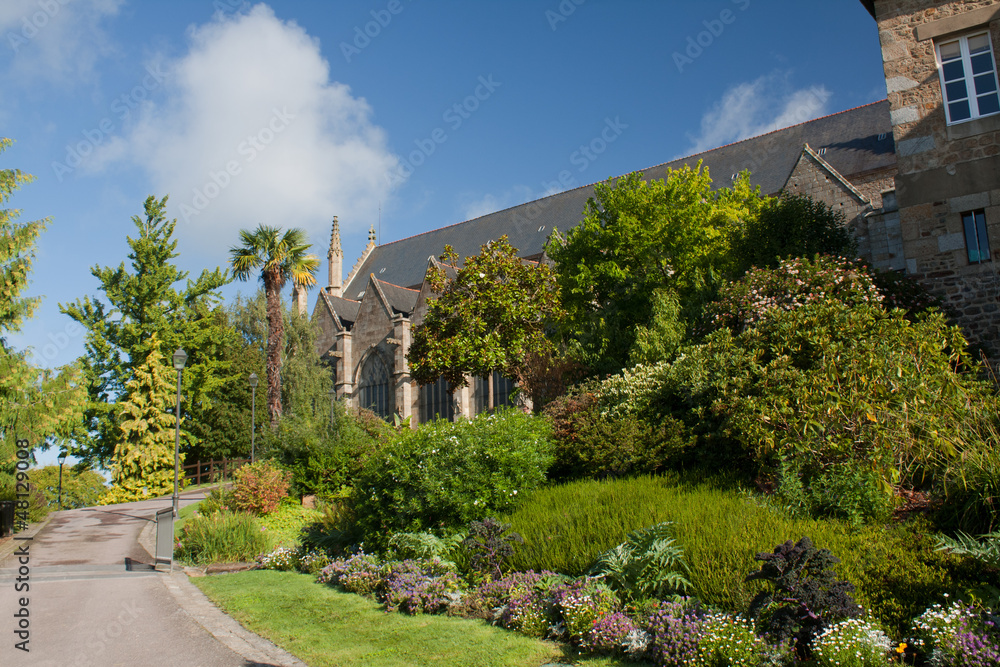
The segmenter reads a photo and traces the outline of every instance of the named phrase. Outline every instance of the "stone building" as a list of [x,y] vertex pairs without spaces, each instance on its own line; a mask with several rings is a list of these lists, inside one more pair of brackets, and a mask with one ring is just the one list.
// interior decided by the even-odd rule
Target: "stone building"
[[1000,3],[995,0],[861,0],[878,24],[898,170],[894,190],[883,209],[870,217],[873,223],[901,229],[902,237],[902,268],[943,298],[971,340],[997,353],[1000,289],[993,246],[1000,240],[1000,100],[997,81],[997,54],[1000,43]]
[[[542,260],[546,242],[553,229],[565,230],[576,225],[594,188],[589,185],[404,239],[379,245],[372,229],[367,246],[345,278],[338,220],[334,218],[328,254],[329,268],[328,285],[320,291],[311,315],[319,330],[317,349],[334,369],[336,392],[354,406],[368,407],[385,417],[411,417],[412,425],[440,416],[473,415],[483,410],[489,390],[485,379],[475,378],[452,399],[443,383],[419,388],[411,379],[405,355],[413,326],[423,321],[429,289],[424,280],[429,265],[450,243],[461,258],[477,254],[483,244],[505,234],[525,259]],[[863,254],[881,267],[903,268],[898,217],[880,213],[885,205],[881,192],[891,190],[896,168],[888,103],[884,101],[839,113],[685,158],[642,170],[645,178],[663,178],[667,169],[703,162],[717,184],[729,184],[743,169],[751,172],[751,182],[771,196],[784,190],[808,194],[842,211],[859,238]],[[507,401],[512,386],[503,378],[493,377],[497,405]],[[303,292],[295,296],[304,311]]]

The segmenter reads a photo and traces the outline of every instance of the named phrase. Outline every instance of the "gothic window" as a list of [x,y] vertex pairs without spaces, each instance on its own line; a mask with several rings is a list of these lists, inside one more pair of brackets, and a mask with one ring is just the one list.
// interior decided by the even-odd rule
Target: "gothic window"
[[[493,383],[494,399],[494,408],[514,405],[512,394],[515,386],[513,381],[494,372],[491,378]],[[486,377],[475,377],[475,413],[479,414],[488,410],[489,400],[489,385]]]
[[420,423],[426,423],[438,419],[446,419],[450,421],[454,419],[454,407],[452,397],[447,381],[443,378],[439,378],[435,383],[422,385],[419,390],[420,414]]
[[359,385],[359,407],[368,409],[387,420],[392,414],[390,398],[390,378],[388,370],[378,354],[371,354],[365,361],[361,371]]
[[938,43],[937,51],[940,74],[948,123],[952,124],[1000,113],[1000,101],[994,56],[989,33],[985,32]]

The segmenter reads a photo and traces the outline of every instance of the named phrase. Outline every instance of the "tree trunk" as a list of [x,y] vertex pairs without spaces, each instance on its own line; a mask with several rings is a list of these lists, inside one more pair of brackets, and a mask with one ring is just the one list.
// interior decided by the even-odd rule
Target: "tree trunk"
[[493,413],[495,406],[494,384],[493,379],[493,372],[487,375],[488,393],[488,412]]
[[283,343],[283,317],[279,282],[278,276],[265,272],[263,275],[266,300],[266,306],[268,327],[266,372],[267,378],[267,402],[271,425],[272,429],[276,429],[282,413],[281,392],[281,362]]

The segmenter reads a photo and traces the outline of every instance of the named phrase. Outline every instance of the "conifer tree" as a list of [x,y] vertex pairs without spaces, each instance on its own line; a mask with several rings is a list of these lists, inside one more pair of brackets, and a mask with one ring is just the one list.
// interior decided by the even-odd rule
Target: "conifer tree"
[[174,392],[169,379],[170,371],[165,365],[161,354],[158,336],[154,333],[148,343],[149,350],[140,364],[133,369],[133,377],[126,382],[126,395],[115,405],[118,412],[117,435],[112,463],[112,489],[101,499],[101,505],[128,502],[169,494],[173,489],[174,459],[174,431],[176,419],[169,409]]
[[[86,421],[88,435],[80,454],[88,462],[104,465],[110,461],[119,437],[117,400],[126,393],[126,386],[148,354],[148,342],[154,333],[158,335],[161,356],[168,360],[177,348],[184,348],[190,357],[184,372],[185,411],[191,406],[210,407],[210,397],[214,389],[227,381],[229,363],[223,359],[222,351],[237,334],[218,323],[211,309],[221,298],[216,290],[230,281],[221,269],[204,270],[194,282],[174,264],[177,242],[173,237],[176,220],[168,221],[165,215],[167,197],[158,200],[151,195],[144,203],[145,217],[133,216],[138,236],[128,237],[130,269],[123,262],[117,267],[93,267],[91,272],[100,282],[106,301],[85,297],[70,304],[60,304],[60,309],[87,329],[86,354],[82,361],[89,394]],[[179,289],[175,284],[186,280],[186,285]],[[181,436],[190,442],[189,433]]]

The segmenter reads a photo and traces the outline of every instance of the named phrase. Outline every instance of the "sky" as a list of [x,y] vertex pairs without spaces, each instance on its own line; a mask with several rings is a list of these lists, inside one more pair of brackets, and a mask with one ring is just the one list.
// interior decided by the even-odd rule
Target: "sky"
[[[29,295],[43,297],[34,318],[7,343],[31,351],[35,364],[55,369],[84,353],[85,336],[58,307],[100,292],[90,269],[127,262],[127,241],[147,196],[168,196],[168,217],[177,219],[178,265],[195,277],[204,269],[225,268],[239,231],[264,224],[305,229],[320,259],[319,284],[325,286],[331,219],[338,215],[348,271],[375,227],[379,242],[388,242],[846,109],[886,98],[876,24],[858,0],[464,0],[275,0],[269,4],[226,0],[4,0],[0,5],[0,135],[16,141],[0,158],[0,168],[19,168],[38,179],[15,194],[9,205],[22,210],[22,221],[50,219],[38,242]],[[253,282],[227,285],[223,299],[258,289]]]

